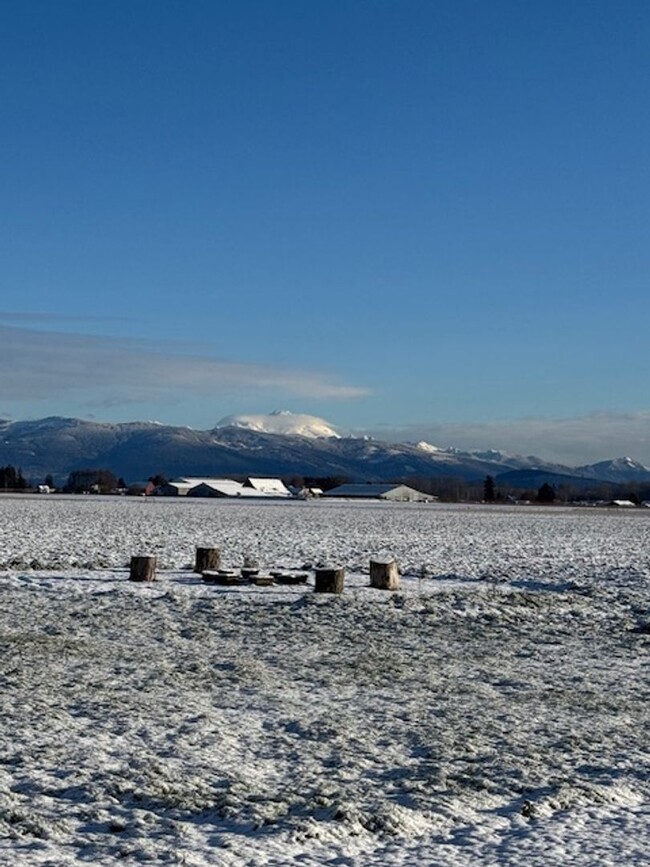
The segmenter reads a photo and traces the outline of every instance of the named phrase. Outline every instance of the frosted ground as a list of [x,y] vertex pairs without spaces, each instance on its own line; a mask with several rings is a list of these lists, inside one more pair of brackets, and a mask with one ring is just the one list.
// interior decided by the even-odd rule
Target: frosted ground
[[[650,512],[380,504],[188,502],[91,498],[0,497],[0,864],[61,867],[68,864],[301,865],[647,864],[650,844],[649,694],[647,665],[650,636],[634,630],[650,621]],[[316,596],[307,588],[223,588],[203,585],[190,571],[196,544],[219,544],[227,565],[240,566],[244,555],[255,556],[263,568],[302,569],[318,562],[344,565],[349,573],[343,598]],[[396,555],[405,574],[399,595],[366,588],[369,556]],[[125,565],[135,553],[155,553],[162,568],[156,585],[128,583]]]

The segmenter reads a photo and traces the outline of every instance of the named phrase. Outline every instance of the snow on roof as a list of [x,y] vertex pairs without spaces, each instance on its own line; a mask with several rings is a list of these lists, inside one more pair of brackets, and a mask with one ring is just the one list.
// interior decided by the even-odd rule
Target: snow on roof
[[207,479],[202,481],[198,484],[193,486],[191,490],[194,491],[199,488],[205,487],[222,494],[225,496],[240,496],[245,493],[242,483],[229,479]]
[[377,497],[385,494],[402,486],[388,483],[372,483],[370,484],[345,484],[325,492],[324,496],[365,497]]
[[346,484],[325,492],[323,496],[329,497],[387,499],[409,501],[419,501],[423,502],[437,499],[406,485],[397,483],[370,483],[366,484]]
[[289,491],[282,481],[276,478],[265,478],[249,477],[247,480],[247,485],[258,491],[269,493],[288,495]]
[[203,477],[179,477],[170,481],[170,484],[176,485],[180,483],[187,484],[194,486],[201,484],[206,484],[211,485],[224,483],[241,486],[243,484],[227,478]]
[[186,494],[204,486],[227,497],[262,497],[266,496],[285,497],[291,496],[290,492],[279,478],[249,478],[245,484],[228,478],[200,477],[180,477],[170,481],[166,486],[160,488],[172,487],[182,494]]
[[206,485],[216,490],[220,490],[230,496],[234,496],[239,491],[243,489],[242,483],[229,479],[218,478],[190,477],[180,477],[171,480],[165,484],[159,486],[152,491],[153,494],[164,494],[171,489],[175,489],[179,495],[185,496],[194,489],[202,485]]

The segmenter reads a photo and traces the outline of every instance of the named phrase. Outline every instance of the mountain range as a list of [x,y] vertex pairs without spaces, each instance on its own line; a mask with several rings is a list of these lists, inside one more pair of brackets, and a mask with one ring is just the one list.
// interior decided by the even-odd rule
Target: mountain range
[[212,429],[204,431],[152,422],[104,423],[55,416],[33,421],[0,421],[0,464],[20,467],[25,477],[37,483],[49,473],[60,483],[75,469],[104,468],[129,481],[140,481],[160,472],[170,478],[183,475],[194,476],[264,475],[345,476],[357,481],[378,481],[417,476],[456,478],[474,482],[490,474],[498,479],[503,473],[513,487],[531,487],[551,478],[551,482],[583,480],[613,482],[650,481],[650,470],[627,457],[574,468],[548,462],[533,456],[512,455],[497,450],[469,451],[440,447],[427,443],[389,443],[365,437],[343,436],[331,424],[312,416],[278,412],[267,415],[228,416]]

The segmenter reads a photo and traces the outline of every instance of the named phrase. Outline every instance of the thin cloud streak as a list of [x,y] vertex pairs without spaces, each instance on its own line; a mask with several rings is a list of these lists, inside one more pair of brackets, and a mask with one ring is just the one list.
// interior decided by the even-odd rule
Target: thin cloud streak
[[418,423],[399,426],[379,425],[367,432],[376,437],[396,441],[426,441],[441,447],[454,447],[464,450],[482,450],[493,448],[508,452],[535,456],[571,466],[575,466],[623,456],[629,456],[650,466],[650,410],[631,413],[617,413],[602,411],[575,418],[523,418],[506,421],[495,421],[452,423]]
[[366,395],[365,389],[334,382],[324,373],[164,352],[152,342],[0,326],[0,343],[2,350],[0,385],[0,400],[32,401],[74,393],[91,394],[93,403],[127,404],[150,399],[171,399],[188,392],[211,395],[234,389],[249,389],[254,392],[271,391],[303,397],[327,399],[349,399]]

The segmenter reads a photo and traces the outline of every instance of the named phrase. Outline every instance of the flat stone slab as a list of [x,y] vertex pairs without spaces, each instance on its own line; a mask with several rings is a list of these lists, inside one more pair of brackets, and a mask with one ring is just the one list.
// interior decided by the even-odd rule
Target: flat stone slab
[[221,571],[207,570],[202,573],[202,578],[205,583],[221,585],[237,585],[241,583],[241,578],[235,573],[231,571]]

